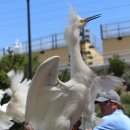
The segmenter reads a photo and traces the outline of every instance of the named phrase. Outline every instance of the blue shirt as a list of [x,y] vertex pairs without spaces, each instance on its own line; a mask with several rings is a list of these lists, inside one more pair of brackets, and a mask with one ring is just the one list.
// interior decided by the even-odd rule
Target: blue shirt
[[123,113],[122,110],[116,110],[116,111],[109,115],[103,117],[104,121],[102,124],[94,128],[94,130],[130,130],[130,118]]

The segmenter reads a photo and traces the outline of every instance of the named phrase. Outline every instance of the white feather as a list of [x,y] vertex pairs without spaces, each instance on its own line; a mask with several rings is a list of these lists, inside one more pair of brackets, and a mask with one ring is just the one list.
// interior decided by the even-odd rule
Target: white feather
[[11,70],[8,74],[9,77],[11,81],[11,85],[10,88],[11,92],[8,91],[8,95],[10,92],[11,96],[11,99],[8,104],[7,106],[7,110],[6,113],[11,116],[13,120],[20,122],[23,122],[25,119],[25,108],[27,95],[29,87],[29,85],[31,81],[29,79],[29,82],[26,78],[23,82],[22,79],[23,81],[23,75],[24,77],[23,71],[20,71],[14,72],[14,70]]
[[[6,109],[6,105],[2,106],[0,104],[0,130],[2,130],[9,129],[13,124],[14,123],[9,120],[13,119],[8,115],[7,116]],[[0,90],[0,103],[1,101],[1,100],[6,92],[7,91]]]
[[12,118],[3,112],[0,112],[0,130],[6,130],[10,128],[14,123],[10,121]]

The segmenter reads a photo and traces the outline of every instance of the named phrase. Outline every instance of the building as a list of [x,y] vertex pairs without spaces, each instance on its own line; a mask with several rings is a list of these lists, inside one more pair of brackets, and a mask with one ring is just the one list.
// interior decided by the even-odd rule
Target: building
[[[90,35],[90,31],[88,30],[87,29],[87,34],[84,34],[83,38],[81,35],[81,41],[80,45],[81,49],[81,54],[85,63],[91,66],[94,66],[103,65],[103,58],[102,54],[98,51],[94,45],[92,45],[90,38],[93,35]],[[64,46],[58,47],[43,51],[43,52],[39,54],[39,58],[41,62],[50,57],[55,55],[60,56],[60,60],[59,67],[64,68],[68,67],[69,65],[69,52],[67,43],[65,43],[64,42]],[[63,46],[63,43],[61,43],[62,44]]]
[[126,61],[126,62],[130,62],[130,21],[124,21],[122,22],[112,23],[104,25],[101,25],[101,34],[102,38],[103,50],[104,64],[108,64],[108,59],[114,55],[119,55],[121,58],[122,59]]

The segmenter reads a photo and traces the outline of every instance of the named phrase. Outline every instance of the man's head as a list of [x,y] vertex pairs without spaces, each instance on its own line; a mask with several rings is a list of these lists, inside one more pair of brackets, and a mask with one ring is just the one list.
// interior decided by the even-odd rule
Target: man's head
[[106,93],[107,92],[103,92],[100,96],[99,94],[99,97],[96,99],[95,104],[99,104],[99,106],[101,110],[101,112],[103,116],[108,115],[112,113],[117,109],[120,107],[120,97],[114,90],[110,90],[110,91]]

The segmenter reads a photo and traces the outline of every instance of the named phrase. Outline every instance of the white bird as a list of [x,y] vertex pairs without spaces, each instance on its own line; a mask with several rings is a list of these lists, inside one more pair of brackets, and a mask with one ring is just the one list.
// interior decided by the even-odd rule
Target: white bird
[[[21,123],[19,122],[24,122],[25,118],[25,109],[27,94],[30,82],[32,81],[30,80],[24,79],[23,81],[23,75],[24,77],[23,71],[19,71],[15,72],[16,71],[12,70],[6,75],[8,75],[11,81],[11,85],[10,88],[5,90],[6,91],[0,91],[2,92],[1,95],[2,97],[2,94],[7,94],[12,97],[11,98],[9,102],[1,106],[0,106],[1,108],[0,113],[0,128],[1,128],[1,126],[7,126],[5,125],[6,123],[8,128],[12,126],[13,124],[14,123],[9,120],[14,120],[16,122]],[[4,129],[0,129],[3,130],[6,130]]]
[[80,17],[76,14],[75,10],[72,9],[70,16],[69,26],[65,30],[65,39],[68,43],[70,55],[70,69],[71,77],[69,81],[65,83],[61,82],[58,78],[58,70],[59,58],[58,56],[54,56],[48,59],[39,66],[32,80],[32,82],[28,92],[27,100],[25,117],[25,121],[29,123],[34,130],[70,130],[76,122],[80,117],[84,109],[88,115],[90,122],[94,122],[92,117],[94,113],[94,101],[96,97],[98,89],[102,90],[104,86],[106,91],[112,88],[117,85],[121,84],[122,80],[115,77],[105,76],[107,77],[98,77],[84,62],[80,53],[80,43],[79,39],[80,31],[86,24],[90,20],[100,17],[100,15],[97,15],[84,19]]

